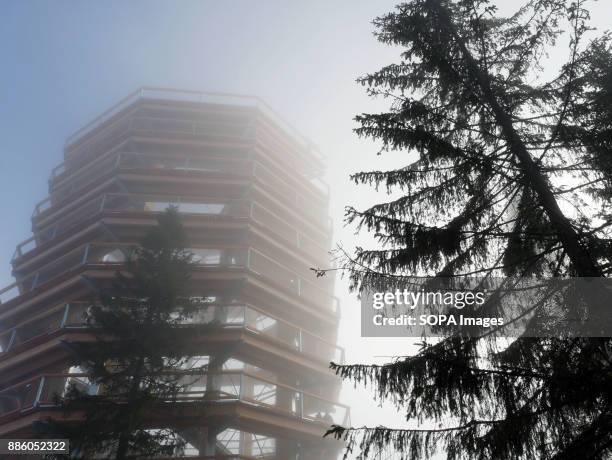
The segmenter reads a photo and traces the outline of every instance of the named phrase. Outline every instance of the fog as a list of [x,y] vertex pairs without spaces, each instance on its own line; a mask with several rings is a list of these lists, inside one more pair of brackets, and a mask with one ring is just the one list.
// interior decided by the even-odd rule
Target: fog
[[[354,79],[398,59],[399,50],[378,43],[372,35],[371,19],[392,9],[396,2],[387,0],[275,1],[235,0],[231,2],[211,1],[120,1],[88,2],[49,0],[31,1],[3,0],[0,21],[0,47],[4,61],[0,81],[0,118],[2,129],[0,144],[0,199],[6,218],[0,242],[1,279],[4,286],[11,282],[9,263],[15,245],[30,236],[29,218],[35,204],[45,197],[47,179],[52,167],[62,162],[62,143],[67,136],[133,90],[143,85],[258,95],[320,147],[328,159],[327,181],[331,191],[330,213],[334,222],[334,241],[350,249],[359,241],[353,229],[343,226],[344,207],[349,204],[361,208],[385,197],[366,187],[353,185],[348,178],[350,172],[406,165],[413,157],[403,151],[376,156],[379,146],[352,133],[355,114],[385,109],[385,101],[372,101]],[[391,355],[406,355],[415,352],[412,339],[360,338],[359,305],[356,295],[349,293],[347,281],[339,278],[335,288],[342,310],[339,343],[346,348],[348,362],[384,362]],[[402,413],[388,406],[380,409],[370,393],[346,383],[341,400],[351,406],[353,425],[402,425]],[[604,30],[612,9],[610,2],[603,1],[592,5],[594,24]],[[568,55],[568,48],[561,43],[550,56],[551,67]],[[499,2],[503,10],[518,2]]]

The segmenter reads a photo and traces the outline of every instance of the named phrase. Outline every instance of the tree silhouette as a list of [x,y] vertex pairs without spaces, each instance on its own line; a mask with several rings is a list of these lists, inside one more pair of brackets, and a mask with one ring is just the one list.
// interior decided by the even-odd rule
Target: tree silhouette
[[[612,160],[612,57],[609,34],[594,37],[584,1],[530,0],[509,17],[499,17],[495,6],[488,0],[413,0],[399,5],[394,12],[374,20],[379,41],[401,47],[401,60],[358,80],[370,94],[390,101],[388,112],[357,115],[357,134],[383,142],[382,153],[389,150],[408,152],[407,166],[395,170],[361,172],[351,176],[355,183],[382,187],[398,196],[364,210],[347,208],[347,221],[376,236],[377,248],[358,248],[354,254],[343,254],[343,269],[349,273],[352,290],[387,289],[414,275],[446,277],[608,277],[612,270],[611,224]],[[609,339],[583,338],[565,339],[524,337],[503,343],[488,337],[452,336],[422,347],[415,356],[401,357],[385,365],[331,365],[341,377],[375,385],[378,397],[392,401],[404,411],[412,429],[385,427],[334,427],[327,433],[348,441],[347,453],[359,451],[364,458],[392,446],[401,458],[422,459],[444,450],[448,458],[540,458],[544,459],[607,458],[612,454],[612,363]],[[569,58],[561,65],[546,59],[552,46],[562,46]],[[555,67],[555,75],[547,78],[548,66]]]
[[185,247],[185,238],[177,210],[170,208],[158,217],[158,225],[152,228],[127,258],[125,266],[117,272],[112,288],[101,291],[99,301],[92,304],[87,313],[86,322],[97,340],[65,344],[73,351],[74,365],[80,368],[97,391],[92,392],[81,385],[71,385],[66,395],[58,402],[66,413],[82,412],[85,420],[77,424],[59,419],[42,426],[45,431],[70,439],[71,449],[83,458],[100,455],[119,460],[130,458],[150,458],[158,456],[173,456],[181,452],[185,444],[177,429],[154,420],[164,416],[171,419],[171,410],[180,393],[204,372],[205,367],[191,362],[193,351],[189,346],[196,334],[204,333],[207,325],[182,327],[199,305],[198,300],[188,296],[188,283],[193,266],[192,255]]

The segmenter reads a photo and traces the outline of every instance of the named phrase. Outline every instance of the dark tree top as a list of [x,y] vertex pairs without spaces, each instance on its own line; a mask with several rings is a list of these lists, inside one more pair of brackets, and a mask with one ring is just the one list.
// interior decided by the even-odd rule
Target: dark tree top
[[[486,0],[412,0],[374,21],[378,40],[402,48],[401,59],[359,80],[371,95],[389,100],[388,112],[357,115],[357,134],[382,141],[384,149],[406,153],[406,166],[396,170],[362,172],[351,176],[357,184],[373,185],[400,196],[363,210],[347,208],[347,221],[376,236],[378,245],[342,255],[354,289],[390,289],[410,276],[429,275],[445,276],[600,277],[612,273],[611,227],[612,145],[612,55],[608,33],[598,36],[589,29],[589,15],[584,1],[528,0],[510,17],[500,17],[493,3]],[[607,458],[612,454],[612,347],[609,339],[521,339],[503,342],[482,338],[447,337],[434,345],[424,343],[420,353],[382,366],[364,365],[332,366],[342,377],[375,384],[379,398],[392,400],[406,415],[409,427],[335,428],[332,433],[349,441],[349,449],[367,456],[390,445],[405,458],[421,459],[442,450],[450,458],[542,459]],[[547,61],[547,52],[554,46],[562,46],[568,58],[561,64]],[[558,72],[546,80],[544,67],[553,64]]]

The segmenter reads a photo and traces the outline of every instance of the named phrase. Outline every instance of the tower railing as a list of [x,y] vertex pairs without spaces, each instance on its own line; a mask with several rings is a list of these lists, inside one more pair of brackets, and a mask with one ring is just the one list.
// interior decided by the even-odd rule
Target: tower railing
[[248,160],[213,157],[165,155],[157,154],[153,155],[129,152],[120,152],[113,156],[97,161],[81,169],[60,182],[50,182],[50,196],[36,204],[32,217],[37,218],[43,213],[75,196],[97,179],[116,171],[130,171],[142,169],[152,171],[186,171],[214,173],[253,178],[263,185],[278,192],[282,199],[291,206],[295,207],[321,221],[329,222],[329,218],[326,214],[325,200],[319,200],[319,206],[312,206],[313,194],[307,197],[259,162],[255,160]]
[[[197,265],[218,268],[245,268],[254,274],[261,276],[269,282],[306,300],[324,309],[330,309],[334,314],[339,315],[338,299],[326,291],[324,285],[325,281],[312,276],[318,283],[309,280],[282,264],[251,247],[241,248],[196,248],[187,248],[193,255]],[[83,267],[99,265],[123,265],[132,255],[135,244],[110,242],[108,243],[90,243],[76,248],[59,258],[39,268],[34,272],[0,290],[0,302],[5,303],[11,301],[22,295],[33,291],[48,282],[64,274]]]
[[[344,349],[324,339],[313,333],[251,305],[243,304],[228,305],[204,304],[196,308],[195,312],[179,321],[178,326],[214,324],[221,328],[235,328],[244,329],[281,343],[296,352],[310,356],[326,363],[332,361],[343,364],[345,355]],[[87,312],[93,302],[69,302],[52,308],[44,314],[5,330],[0,330],[0,357],[32,343],[37,343],[45,337],[62,330],[85,329],[89,327],[87,320]]]
[[[330,425],[335,424],[346,426],[350,420],[350,409],[345,405],[334,402],[314,394],[242,371],[207,372],[203,374],[186,372],[170,374],[178,376],[183,388],[173,402],[179,403],[208,402],[243,402],[257,406],[269,408],[301,420]],[[50,373],[34,377],[0,391],[0,424],[3,418],[41,408],[54,408],[66,396],[72,388],[90,396],[103,395],[102,387],[94,382],[85,373]]]
[[118,114],[139,100],[147,99],[190,102],[208,104],[232,105],[238,107],[253,108],[260,111],[283,130],[303,148],[319,159],[324,159],[324,157],[312,142],[306,138],[292,125],[285,120],[273,109],[266,103],[258,97],[231,93],[219,93],[183,90],[157,87],[142,87],[127,96],[87,124],[66,138],[66,146],[69,146],[106,123]]
[[104,212],[138,212],[155,213],[162,212],[171,206],[177,207],[179,213],[187,214],[252,219],[267,229],[283,237],[286,241],[309,254],[313,254],[322,259],[327,257],[329,250],[260,204],[250,200],[232,200],[217,198],[188,197],[161,195],[143,195],[119,193],[110,193],[90,200],[72,210],[66,212],[47,225],[41,227],[34,236],[18,244],[13,256],[13,261],[56,238],[76,226]]

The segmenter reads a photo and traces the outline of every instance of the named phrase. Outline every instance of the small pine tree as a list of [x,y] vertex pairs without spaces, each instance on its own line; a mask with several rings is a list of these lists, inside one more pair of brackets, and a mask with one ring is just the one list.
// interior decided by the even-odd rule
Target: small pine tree
[[[612,104],[612,52],[609,34],[587,41],[589,15],[583,1],[529,0],[510,17],[498,17],[496,7],[488,0],[410,0],[375,21],[379,41],[402,48],[401,60],[359,80],[371,94],[392,100],[389,112],[359,115],[357,134],[382,141],[384,150],[400,150],[414,154],[415,161],[397,170],[361,172],[352,176],[355,182],[401,192],[401,196],[362,211],[349,207],[346,218],[377,237],[379,248],[359,248],[354,255],[343,256],[353,290],[379,290],[411,276],[602,277],[612,274],[611,226],[612,172]],[[612,456],[612,363],[610,339],[520,338],[508,344],[484,337],[450,336],[433,345],[425,344],[418,354],[382,365],[331,365],[342,377],[375,385],[378,397],[393,401],[413,427],[335,427],[328,433],[348,441],[347,453],[357,450],[363,458],[392,447],[402,459],[422,459],[444,451],[448,458],[509,459],[603,459]],[[546,80],[543,72],[548,49],[564,39],[569,57],[553,78]]]
[[127,260],[124,269],[117,273],[112,289],[102,292],[99,302],[89,308],[86,319],[88,326],[97,339],[92,343],[67,343],[73,353],[76,364],[99,390],[92,395],[73,385],[61,402],[64,412],[80,411],[85,414],[84,421],[77,425],[61,422],[49,422],[48,429],[71,440],[71,449],[86,458],[94,453],[101,453],[117,460],[165,455],[172,456],[183,450],[184,442],[177,431],[171,427],[150,427],[149,420],[163,407],[167,409],[185,387],[206,369],[201,366],[191,366],[189,344],[195,334],[203,333],[202,328],[181,327],[199,305],[186,294],[192,266],[192,256],[185,248],[185,236],[176,210],[171,208],[158,217],[158,225],[152,228]]

